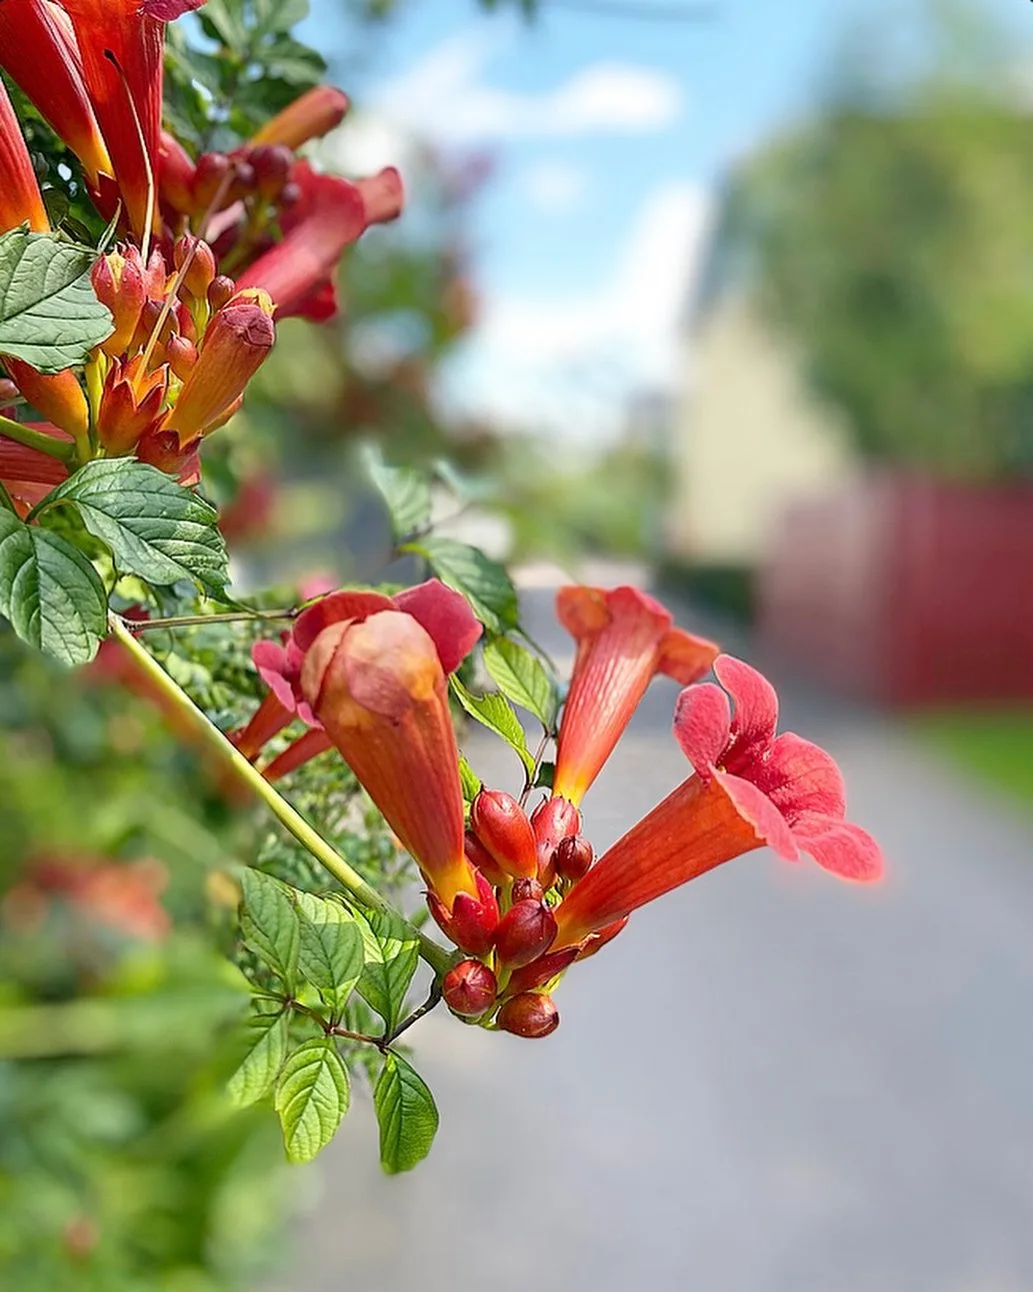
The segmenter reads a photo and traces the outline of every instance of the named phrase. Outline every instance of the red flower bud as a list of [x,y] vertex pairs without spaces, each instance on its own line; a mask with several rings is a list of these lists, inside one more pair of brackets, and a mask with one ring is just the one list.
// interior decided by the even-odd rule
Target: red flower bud
[[455,1013],[463,1017],[477,1017],[485,1013],[494,1005],[497,995],[497,980],[492,970],[478,960],[467,959],[456,965],[446,973],[442,982],[442,993],[447,1006]]
[[594,860],[594,851],[590,842],[582,835],[573,835],[561,840],[552,853],[552,861],[558,874],[565,879],[575,882],[583,877],[589,870]]
[[227,204],[229,199],[229,189],[222,187],[233,166],[228,156],[221,153],[205,153],[198,158],[193,180],[193,202],[195,211],[205,211],[221,189],[223,194],[217,209]]
[[542,901],[544,894],[543,887],[538,880],[530,878],[521,878],[513,881],[511,897],[513,903],[527,900]]
[[578,951],[577,947],[568,947],[558,951],[549,953],[514,971],[510,978],[506,989],[508,994],[515,995],[530,991],[543,986],[560,975],[577,959]]
[[543,801],[534,812],[531,819],[536,840],[540,843],[548,843],[554,848],[566,837],[578,834],[582,826],[581,813],[575,805],[563,797],[555,796]]
[[514,904],[499,923],[495,935],[495,947],[501,963],[512,968],[518,968],[535,960],[547,950],[555,938],[557,928],[555,918],[547,905],[539,900],[527,899]]
[[293,163],[293,155],[290,148],[282,144],[264,144],[250,150],[249,160],[254,173],[256,190],[266,201],[275,202],[288,180],[290,169]]
[[234,159],[234,178],[229,190],[229,196],[234,201],[239,201],[249,196],[254,192],[256,180],[254,168],[246,158],[238,157]]
[[559,1026],[559,1013],[550,996],[536,992],[526,992],[507,1000],[500,1009],[496,1021],[499,1029],[515,1035],[531,1039],[545,1037]]
[[435,893],[428,891],[427,900],[431,914],[442,930],[456,945],[471,955],[478,956],[485,955],[492,948],[498,923],[498,908],[494,892],[490,884],[479,872],[476,876],[479,900],[461,891],[455,898],[451,913]]
[[174,262],[177,270],[181,270],[189,257],[189,264],[182,284],[188,295],[197,299],[205,299],[208,289],[216,276],[217,270],[214,254],[206,242],[191,235],[186,235],[177,240],[174,247]]
[[589,935],[581,945],[577,955],[579,961],[589,958],[601,949],[621,932],[627,924],[630,917],[629,915],[615,921],[597,932]]
[[232,298],[236,291],[236,285],[233,279],[225,275],[219,275],[213,280],[208,289],[207,294],[208,303],[213,312],[221,310]]
[[193,209],[194,204],[193,185],[195,170],[193,161],[179,142],[167,132],[162,131],[159,149],[159,190],[162,201],[178,213],[189,214]]
[[97,297],[112,313],[115,331],[100,345],[105,354],[114,357],[122,355],[134,337],[146,297],[143,266],[139,251],[135,246],[128,246],[122,251],[115,251],[99,258],[93,267],[91,274],[92,284]]
[[339,124],[348,109],[349,101],[342,91],[327,85],[320,85],[304,93],[259,129],[253,138],[254,145],[281,145],[293,151],[312,139],[323,136]]
[[473,830],[467,830],[465,835],[464,850],[468,859],[487,879],[493,886],[500,887],[508,883],[510,878],[497,864],[494,859],[477,837]]
[[170,338],[166,347],[166,358],[175,375],[184,382],[197,361],[198,355],[196,346],[183,336],[175,335]]
[[512,796],[502,791],[482,789],[473,802],[471,814],[472,825],[481,842],[503,870],[514,877],[534,877],[537,872],[537,859],[533,830],[523,810]]

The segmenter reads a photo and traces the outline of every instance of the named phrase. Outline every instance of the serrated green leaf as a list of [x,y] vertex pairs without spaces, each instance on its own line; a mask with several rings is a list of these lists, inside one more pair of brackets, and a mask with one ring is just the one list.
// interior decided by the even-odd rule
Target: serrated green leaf
[[107,593],[91,563],[64,538],[34,526],[28,526],[6,509],[0,509],[0,614],[8,620],[19,637],[66,665],[76,666],[92,660],[107,629]]
[[374,1104],[380,1132],[380,1161],[385,1172],[392,1174],[410,1170],[426,1157],[433,1143],[439,1124],[439,1114],[431,1092],[423,1080],[404,1059],[389,1052],[374,1091]]
[[453,691],[465,711],[490,730],[501,737],[517,753],[529,775],[533,774],[535,766],[534,758],[527,746],[526,735],[510,703],[501,692],[490,692],[483,696],[474,696],[454,674],[449,680]]
[[393,1029],[402,1017],[408,991],[419,962],[419,944],[412,931],[400,918],[386,913],[372,912],[367,916],[357,917],[363,941],[365,966],[358,985],[358,993],[383,1019],[388,1030]]
[[0,353],[23,360],[42,373],[54,373],[85,362],[91,349],[106,339],[114,329],[111,312],[96,297],[89,275],[97,254],[93,249],[77,246],[53,234],[33,233],[23,226],[0,235]]
[[476,797],[482,787],[482,782],[472,768],[465,756],[459,755],[459,769],[461,785],[464,801],[471,803]]
[[302,914],[300,918],[300,938],[298,958],[298,970],[302,977],[318,989],[326,1001],[336,1010],[342,1007],[361,976],[364,965],[364,949],[362,936],[356,922],[313,922]]
[[431,515],[431,494],[428,480],[421,472],[409,467],[391,467],[383,463],[378,451],[372,450],[366,454],[367,469],[374,485],[385,500],[391,519],[393,537],[397,541],[403,540],[427,524]]
[[293,890],[293,899],[299,911],[313,923],[320,924],[353,923],[355,919],[353,912],[341,901],[332,898],[319,896],[303,890]]
[[241,932],[244,940],[279,977],[290,984],[296,970],[300,937],[298,914],[285,886],[272,877],[249,867],[242,875],[243,905],[241,916]]
[[492,633],[501,634],[517,626],[519,621],[519,609],[516,591],[504,567],[489,558],[477,548],[446,537],[429,536],[404,545],[401,550],[414,552],[424,557],[437,577],[448,586],[459,592],[467,599],[476,615]]
[[318,1037],[305,1042],[286,1059],[276,1089],[275,1106],[280,1118],[288,1159],[298,1163],[310,1161],[331,1141],[348,1109],[350,1100],[350,1084],[347,1069],[330,1037]]
[[89,531],[109,546],[119,572],[132,574],[158,585],[171,585],[188,578],[204,591],[220,593],[228,581],[226,545],[218,529],[216,510],[196,493],[181,486],[156,468],[129,458],[90,461],[44,499],[42,508],[57,503],[74,503]]
[[287,1053],[289,1020],[286,1013],[253,1016],[247,1023],[251,1043],[246,1057],[231,1078],[227,1086],[227,1096],[238,1107],[247,1107],[261,1099],[272,1089]]
[[539,660],[524,647],[510,639],[500,638],[487,642],[483,650],[484,663],[487,671],[501,691],[514,703],[530,712],[540,720],[548,731],[553,731],[558,704],[555,686]]

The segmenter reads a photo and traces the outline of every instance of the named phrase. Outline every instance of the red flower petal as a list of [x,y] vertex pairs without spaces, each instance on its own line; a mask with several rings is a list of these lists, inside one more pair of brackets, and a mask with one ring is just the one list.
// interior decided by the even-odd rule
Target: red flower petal
[[290,671],[286,652],[280,644],[272,641],[259,641],[252,648],[252,659],[260,676],[282,705],[293,713],[296,708],[294,689],[289,675]]
[[293,625],[291,637],[292,643],[303,656],[323,630],[332,624],[349,620],[364,620],[371,614],[395,608],[392,599],[381,593],[358,590],[342,590],[320,598],[301,613]]
[[759,672],[747,664],[730,655],[720,655],[714,663],[714,670],[720,682],[731,695],[735,704],[731,729],[743,746],[765,744],[774,737],[778,714],[778,699],[773,687]]
[[857,882],[873,882],[882,878],[884,867],[882,852],[875,840],[860,827],[852,823],[808,813],[801,817],[793,827],[793,834],[801,848],[812,856],[819,865],[842,878]]
[[608,623],[610,618],[606,603],[606,594],[603,590],[580,585],[560,587],[556,599],[556,612],[558,620],[567,631],[578,640],[586,636],[599,631]]
[[728,796],[741,818],[750,824],[758,836],[781,857],[787,860],[798,860],[799,850],[788,824],[769,798],[750,782],[731,774],[715,770],[713,776]]
[[443,670],[447,674],[454,672],[480,639],[483,630],[465,598],[436,579],[430,580],[396,594],[393,600],[398,609],[411,615],[426,631],[434,641]]
[[671,628],[663,639],[658,670],[686,686],[698,681],[712,666],[720,651],[718,644],[696,636],[678,628]]
[[683,689],[677,700],[673,727],[675,736],[690,763],[703,779],[708,779],[712,770],[720,760],[729,740],[731,713],[728,697],[721,688],[711,683],[703,683]]
[[764,755],[751,764],[746,775],[769,797],[793,825],[802,813],[818,813],[841,821],[845,815],[845,789],[842,775],[832,756],[815,744],[792,733],[784,733],[773,741]]

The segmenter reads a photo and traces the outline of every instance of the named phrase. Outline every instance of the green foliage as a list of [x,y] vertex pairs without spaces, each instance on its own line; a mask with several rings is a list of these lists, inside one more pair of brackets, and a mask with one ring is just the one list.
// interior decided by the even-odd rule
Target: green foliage
[[89,277],[97,252],[68,242],[54,234],[31,233],[25,226],[0,234],[0,354],[23,360],[41,372],[52,373],[84,363],[91,349],[112,334],[113,322],[109,309],[97,300]]
[[228,1083],[227,1093],[232,1103],[241,1108],[247,1107],[264,1098],[271,1090],[287,1056],[289,1031],[289,1018],[283,1011],[276,1013],[258,1013],[248,1021],[249,1048],[245,1058]]
[[250,868],[242,876],[243,900],[241,930],[244,941],[288,988],[292,986],[297,965],[300,939],[299,917],[288,889],[270,876]]
[[967,86],[931,82],[891,109],[846,103],[812,126],[760,154],[741,177],[728,211],[721,252],[729,269],[741,265],[774,325],[786,329],[802,353],[807,374],[819,394],[843,411],[859,450],[873,458],[918,465],[946,475],[985,477],[1033,470],[1033,176],[1028,165],[1028,121],[1022,113]]
[[457,677],[453,676],[450,680],[453,692],[463,709],[478,722],[500,737],[518,754],[528,775],[532,775],[535,767],[534,758],[527,746],[526,735],[510,703],[502,692],[490,692],[480,696],[473,695]]
[[380,1130],[380,1159],[385,1172],[393,1174],[410,1170],[421,1162],[429,1152],[438,1128],[439,1120],[438,1110],[430,1090],[405,1059],[394,1053],[388,1053],[374,1091],[374,1104]]
[[226,545],[218,529],[216,510],[195,492],[181,486],[155,468],[133,459],[97,459],[84,465],[41,503],[38,512],[54,504],[69,503],[76,507],[87,529],[108,546],[118,573],[135,575],[154,585],[171,585],[189,579],[200,589],[219,595],[228,581]]
[[64,664],[74,666],[91,661],[107,628],[107,593],[93,566],[72,544],[58,534],[24,524],[12,513],[0,508],[0,613],[9,621],[19,637]]
[[477,548],[447,537],[427,536],[402,545],[401,550],[418,554],[426,560],[432,571],[441,581],[466,597],[478,618],[493,633],[504,633],[519,625],[519,609],[517,595],[512,581],[503,566],[489,558]]
[[505,696],[515,704],[525,709],[540,720],[547,731],[554,731],[558,708],[558,694],[555,684],[538,659],[519,643],[505,638],[497,638],[486,643],[483,652],[485,668]]
[[367,917],[357,916],[364,946],[365,965],[358,986],[359,995],[380,1015],[389,1031],[393,1029],[403,1016],[409,989],[419,962],[418,943],[410,927],[394,916],[384,912],[371,912]]
[[275,1097],[275,1107],[280,1116],[287,1156],[292,1162],[306,1162],[315,1157],[333,1138],[348,1109],[350,1101],[350,1084],[347,1069],[330,1037],[317,1037],[304,1042],[287,1058],[278,1080]]
[[316,988],[325,1004],[337,1015],[341,1012],[364,970],[364,954],[363,937],[356,922],[343,919],[316,922],[300,912],[300,942],[298,968],[302,977]]
[[385,500],[391,520],[393,537],[397,543],[401,543],[428,524],[431,516],[431,496],[429,483],[424,473],[409,467],[392,467],[385,464],[376,450],[371,450],[366,455],[367,466],[372,482]]

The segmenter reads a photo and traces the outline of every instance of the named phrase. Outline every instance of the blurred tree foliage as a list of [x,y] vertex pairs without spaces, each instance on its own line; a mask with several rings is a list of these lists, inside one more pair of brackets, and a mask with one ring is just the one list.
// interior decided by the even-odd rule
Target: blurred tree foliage
[[771,321],[797,341],[814,388],[845,412],[860,451],[873,459],[893,461],[956,477],[986,478],[1033,471],[1033,172],[1029,160],[1029,116],[966,83],[932,80],[890,109],[842,104],[809,127],[766,149],[736,179],[726,213],[725,246],[752,282]]

